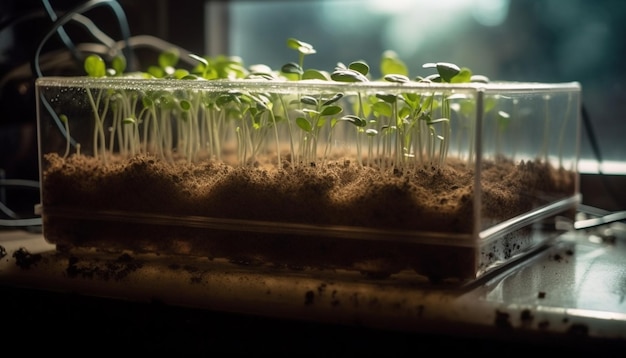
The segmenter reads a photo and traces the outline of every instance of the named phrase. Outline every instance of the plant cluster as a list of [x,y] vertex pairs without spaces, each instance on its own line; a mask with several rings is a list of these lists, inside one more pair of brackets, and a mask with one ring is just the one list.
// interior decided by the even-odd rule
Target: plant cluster
[[[297,52],[299,61],[286,63],[278,71],[264,65],[245,67],[240,58],[221,56],[213,58],[190,55],[199,62],[193,69],[177,68],[179,57],[176,49],[159,54],[158,64],[141,73],[127,73],[124,57],[115,57],[108,66],[99,55],[89,55],[84,62],[85,72],[92,78],[122,78],[165,79],[188,81],[208,81],[217,80],[242,81],[242,86],[235,89],[205,90],[196,86],[173,90],[148,88],[140,89],[85,88],[95,125],[93,135],[93,155],[106,161],[108,153],[117,152],[125,156],[149,153],[171,161],[175,152],[193,162],[201,152],[221,161],[227,141],[235,142],[236,163],[252,165],[262,151],[273,150],[280,168],[286,158],[291,166],[326,162],[335,143],[348,141],[355,144],[356,159],[359,164],[401,170],[418,166],[442,166],[448,155],[452,138],[450,121],[454,111],[460,117],[470,118],[475,110],[472,99],[443,90],[415,90],[411,83],[453,83],[486,82],[486,77],[473,75],[469,69],[445,62],[423,64],[423,68],[436,70],[430,76],[410,78],[408,68],[392,51],[384,52],[380,64],[381,78],[372,81],[369,64],[360,60],[347,64],[339,63],[332,72],[304,68],[304,58],[316,52],[312,45],[290,37],[286,44]],[[314,93],[269,91],[245,85],[246,81],[253,83],[273,81],[294,83],[298,82],[339,84]],[[70,155],[69,136],[71,117],[61,114],[68,142],[65,155]],[[366,86],[371,82],[388,84],[389,92]]]

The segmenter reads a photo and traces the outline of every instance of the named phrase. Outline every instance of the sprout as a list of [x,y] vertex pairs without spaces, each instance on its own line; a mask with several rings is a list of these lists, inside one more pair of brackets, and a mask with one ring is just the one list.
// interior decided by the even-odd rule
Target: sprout
[[[336,123],[349,123],[353,129],[341,135],[340,140],[347,138],[355,143],[357,162],[362,165],[362,143],[367,145],[367,166],[379,164],[382,169],[389,167],[401,170],[415,166],[444,165],[451,139],[451,112],[459,112],[463,102],[450,93],[430,93],[409,91],[371,93],[357,90],[347,95],[341,92],[305,94],[261,93],[233,89],[216,93],[200,90],[160,91],[86,89],[94,120],[93,146],[94,156],[104,159],[118,147],[121,154],[153,153],[166,160],[173,161],[173,150],[192,162],[202,151],[219,160],[229,137],[236,140],[238,162],[242,165],[255,164],[258,153],[270,149],[270,143],[274,143],[278,167],[282,167],[281,144],[282,132],[288,135],[291,167],[318,161],[327,162],[340,128]],[[190,70],[179,66],[179,52],[175,49],[164,50],[159,56],[157,64],[149,67],[141,75],[148,78],[193,81],[239,78],[243,79],[276,81],[281,73],[286,79],[346,83],[370,83],[370,67],[364,60],[357,60],[345,65],[339,61],[332,72],[304,68],[304,58],[317,52],[311,44],[289,37],[286,45],[298,53],[297,61],[285,63],[278,72],[265,65],[256,65],[245,68],[242,61],[235,57],[218,56],[213,58],[190,54],[190,58],[198,62]],[[485,76],[473,75],[469,69],[445,62],[424,63],[423,68],[433,68],[437,73],[416,80],[451,83],[489,81]],[[385,51],[381,57],[380,68],[383,81],[402,87],[412,82],[407,66],[393,51]],[[124,57],[114,57],[108,69],[104,60],[96,54],[85,58],[85,70],[90,77],[124,76],[126,64]],[[65,116],[63,122],[69,137],[69,125]],[[104,124],[111,122],[108,133],[104,131]]]
[[59,118],[64,125],[65,130],[66,142],[66,147],[65,152],[63,156],[65,158],[69,155],[70,147],[70,138],[71,138],[69,126],[69,120],[67,116],[63,114],[62,113],[59,117]]

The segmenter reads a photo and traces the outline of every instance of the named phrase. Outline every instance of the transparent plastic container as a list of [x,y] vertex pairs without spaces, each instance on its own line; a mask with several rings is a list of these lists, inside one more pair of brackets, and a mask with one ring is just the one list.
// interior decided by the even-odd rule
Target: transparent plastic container
[[217,80],[213,81],[125,79],[57,78],[37,79],[43,236],[63,252],[86,247],[100,250],[199,256],[253,265],[359,273],[383,279],[400,274],[433,281],[475,279],[550,242],[559,232],[555,227],[555,216],[573,216],[579,200],[578,175],[580,85],[576,82],[555,84],[502,82],[465,84],[291,81]]

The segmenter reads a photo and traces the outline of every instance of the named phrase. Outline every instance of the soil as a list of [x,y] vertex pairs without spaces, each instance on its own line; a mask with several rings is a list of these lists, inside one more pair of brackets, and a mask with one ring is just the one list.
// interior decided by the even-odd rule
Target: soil
[[[364,272],[389,274],[410,265],[418,272],[437,276],[473,274],[476,270],[474,249],[452,248],[445,246],[419,247],[419,263],[415,263],[415,250],[406,243],[391,244],[383,241],[378,247],[372,240],[359,241],[317,237],[313,240],[295,240],[284,235],[244,229],[206,231],[205,224],[182,224],[175,230],[167,230],[171,225],[160,225],[158,219],[196,217],[233,219],[274,224],[278,227],[283,224],[327,225],[392,230],[413,230],[439,233],[472,234],[474,171],[462,162],[450,159],[444,167],[425,167],[404,172],[364,167],[348,161],[329,162],[323,166],[283,166],[283,170],[271,170],[261,166],[235,167],[219,162],[206,161],[169,163],[147,155],[141,155],[128,159],[110,158],[107,166],[92,157],[73,154],[68,159],[50,153],[44,157],[46,162],[42,183],[43,188],[44,224],[46,238],[61,247],[74,245],[225,257],[250,264],[269,261],[287,265],[317,265],[323,256],[323,267],[359,269]],[[539,161],[514,163],[506,159],[484,164],[481,184],[483,225],[499,222],[523,213],[558,198],[566,197],[574,193],[575,177],[572,172],[557,170]],[[96,211],[120,213],[129,218],[104,223],[89,217]],[[451,262],[457,259],[456,267],[441,270],[442,261]],[[143,222],[131,220],[135,214],[149,216]],[[71,210],[65,217],[54,213],[58,208]],[[77,212],[84,224],[75,222]]]

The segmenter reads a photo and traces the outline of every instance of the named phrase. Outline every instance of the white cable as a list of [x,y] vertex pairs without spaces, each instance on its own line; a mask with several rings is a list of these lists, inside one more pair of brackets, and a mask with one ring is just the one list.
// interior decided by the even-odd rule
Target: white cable
[[[0,219],[0,226],[11,227],[24,227],[37,226],[42,225],[42,218],[32,218],[18,219],[16,214],[4,204],[5,203],[0,202],[0,210],[13,219]],[[40,188],[39,182],[31,180],[19,179],[0,179],[0,187],[5,187],[9,186],[14,187],[22,187],[36,189]]]
[[13,227],[27,227],[38,226],[42,225],[42,219],[40,218],[31,218],[27,219],[10,219],[8,220],[4,219],[0,219],[0,226]]

